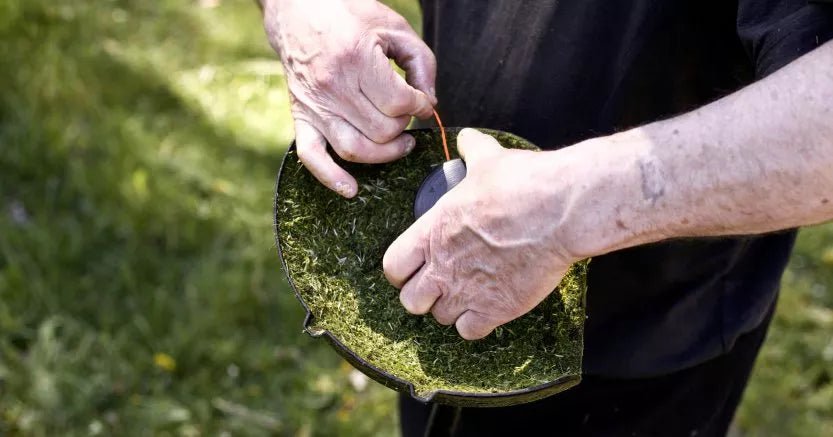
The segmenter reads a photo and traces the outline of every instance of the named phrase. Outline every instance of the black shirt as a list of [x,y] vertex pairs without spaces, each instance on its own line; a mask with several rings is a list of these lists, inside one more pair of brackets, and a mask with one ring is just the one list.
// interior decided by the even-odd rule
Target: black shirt
[[[770,73],[833,37],[833,5],[797,0],[422,0],[425,38],[437,56],[439,110],[447,125],[495,128],[515,133],[546,149],[555,149],[586,139],[672,116],[708,103]],[[717,356],[731,348],[738,336],[758,326],[774,303],[781,276],[793,245],[794,230],[761,236],[679,240],[638,247],[594,258],[590,267],[584,365],[585,373],[621,377],[654,376],[685,368]]]

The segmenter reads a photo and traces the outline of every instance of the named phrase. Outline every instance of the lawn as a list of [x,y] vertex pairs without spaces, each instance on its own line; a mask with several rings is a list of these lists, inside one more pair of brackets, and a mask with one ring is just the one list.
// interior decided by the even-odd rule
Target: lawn
[[[0,3],[0,239],[0,435],[379,435],[395,434],[397,420],[391,391],[361,378],[324,344],[301,333],[302,312],[283,279],[274,247],[271,211],[275,175],[292,133],[282,69],[265,40],[253,0],[159,0],[152,2],[121,0],[5,0]],[[785,282],[779,312],[736,423],[741,435],[833,435],[833,225],[804,230]],[[391,2],[413,20],[418,18],[415,0]]]

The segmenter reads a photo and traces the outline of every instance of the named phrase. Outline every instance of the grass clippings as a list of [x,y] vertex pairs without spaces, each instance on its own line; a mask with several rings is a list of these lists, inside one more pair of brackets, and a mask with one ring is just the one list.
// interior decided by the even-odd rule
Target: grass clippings
[[[319,184],[297,159],[294,150],[289,151],[280,178],[276,203],[278,241],[287,270],[299,297],[313,315],[309,333],[327,331],[358,356],[377,368],[413,384],[417,394],[423,397],[437,390],[470,393],[499,393],[529,388],[553,381],[564,375],[580,375],[583,344],[584,303],[586,262],[574,265],[557,290],[530,313],[498,329],[484,340],[464,341],[453,328],[440,325],[430,316],[415,316],[406,312],[398,300],[398,291],[386,281],[381,264],[384,251],[413,221],[413,202],[416,189],[429,172],[444,161],[438,130],[415,131],[417,146],[409,156],[394,163],[382,165],[359,165],[338,161],[359,180],[360,190],[355,199],[345,200]],[[534,149],[530,144],[512,135],[484,131],[493,135],[506,147]],[[456,130],[450,130],[451,148],[455,146]]]

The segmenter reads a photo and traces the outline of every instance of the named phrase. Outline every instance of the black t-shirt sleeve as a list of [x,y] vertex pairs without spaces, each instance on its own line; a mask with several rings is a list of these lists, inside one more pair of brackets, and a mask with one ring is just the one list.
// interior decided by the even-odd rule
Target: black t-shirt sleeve
[[833,1],[821,0],[739,0],[738,19],[737,23],[738,35],[755,64],[757,78],[762,78],[828,41],[833,39]]

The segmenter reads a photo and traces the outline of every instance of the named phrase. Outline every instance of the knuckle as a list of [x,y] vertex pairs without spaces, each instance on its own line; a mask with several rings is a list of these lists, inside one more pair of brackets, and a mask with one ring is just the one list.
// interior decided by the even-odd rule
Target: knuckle
[[296,150],[297,156],[299,161],[304,164],[308,164],[311,158],[310,148],[307,146],[303,146],[299,144]]
[[438,323],[447,326],[453,325],[456,321],[459,315],[459,309],[464,307],[462,300],[463,298],[463,293],[457,292],[452,292],[449,285],[441,281],[436,281],[431,285],[435,291],[438,297],[436,304],[432,308],[432,314]]
[[315,148],[319,146],[318,144],[299,144],[296,148],[297,157],[300,162],[306,166],[308,166],[315,160],[316,152]]
[[490,334],[494,328],[489,321],[479,314],[473,314],[469,313],[467,317],[460,318],[456,325],[457,330],[461,337],[467,340],[476,340],[484,338]]
[[452,291],[450,286],[447,282],[436,279],[436,275],[430,275],[425,282],[427,283],[426,286],[431,287],[436,290],[438,295],[445,300],[450,300],[456,297]]
[[335,150],[340,157],[345,160],[351,162],[357,162],[360,160],[361,156],[359,151],[360,149],[358,142],[355,138],[349,138],[347,139],[342,139],[339,143],[335,148]]
[[383,132],[382,132],[377,129],[373,130],[367,135],[369,139],[375,143],[379,144],[383,144],[389,142],[394,138]]
[[385,127],[387,135],[389,136],[391,140],[400,135],[405,129],[410,122],[410,117],[400,117],[398,118],[394,118],[387,122]]
[[437,67],[437,62],[436,57],[426,44],[423,51],[423,62],[425,62],[425,66],[433,73]]
[[390,248],[383,257],[382,263],[383,267],[383,271],[387,279],[390,284],[397,288],[401,288],[402,284],[398,277],[396,276],[395,271],[396,266],[395,263],[395,257]]
[[350,162],[356,162],[359,160],[358,156],[353,150],[347,149],[341,149],[343,150],[339,150],[339,156],[343,159]]
[[446,308],[436,305],[432,310],[432,314],[436,321],[440,324],[445,326],[449,326],[455,323],[455,318],[448,312]]
[[331,90],[335,88],[337,80],[337,75],[333,74],[329,69],[320,69],[313,74],[313,80],[316,87],[322,90]]
[[477,338],[472,332],[468,324],[466,323],[462,323],[458,322],[455,326],[458,333],[463,339],[468,340],[476,340]]
[[371,133],[369,136],[375,143],[386,143],[393,140],[402,133],[403,129],[397,121],[389,119],[387,120],[380,121],[370,124]]
[[480,326],[473,326],[469,323],[464,324],[459,324],[457,327],[458,332],[461,337],[467,340],[478,340],[483,338],[487,336],[490,331],[486,330]]
[[413,33],[413,29],[407,20],[401,15],[395,12],[391,11],[391,13],[386,17],[388,24],[391,28],[412,33]]
[[413,95],[409,92],[403,91],[392,94],[385,106],[389,116],[397,116],[409,113],[413,110],[414,103]]
[[346,43],[339,49],[334,51],[330,57],[330,62],[336,71],[343,70],[345,66],[355,65],[359,60],[363,51],[369,46],[366,36],[361,36],[354,40],[355,44]]
[[403,288],[399,295],[400,303],[409,313],[418,315],[422,313],[416,301],[417,300],[414,292],[410,289]]

